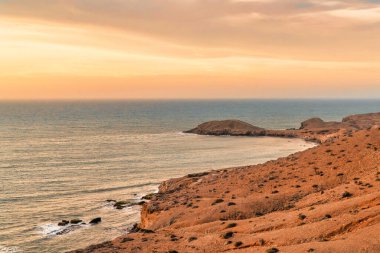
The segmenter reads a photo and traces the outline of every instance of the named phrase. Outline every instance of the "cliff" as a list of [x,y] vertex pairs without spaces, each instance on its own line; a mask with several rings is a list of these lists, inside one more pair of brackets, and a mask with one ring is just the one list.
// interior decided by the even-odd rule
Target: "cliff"
[[[336,133],[334,137],[316,147],[282,158],[259,165],[218,170],[202,173],[188,175],[182,178],[172,179],[162,183],[157,194],[143,206],[141,221],[131,232],[112,241],[90,247],[76,252],[172,252],[292,252],[342,252],[346,253],[369,252],[380,252],[380,166],[380,129],[377,123],[379,113],[369,116],[350,116],[344,120],[344,127],[333,131],[317,127],[318,121],[313,121],[312,133],[320,137]],[[288,130],[296,135],[301,133],[310,134],[306,123],[303,129]]]

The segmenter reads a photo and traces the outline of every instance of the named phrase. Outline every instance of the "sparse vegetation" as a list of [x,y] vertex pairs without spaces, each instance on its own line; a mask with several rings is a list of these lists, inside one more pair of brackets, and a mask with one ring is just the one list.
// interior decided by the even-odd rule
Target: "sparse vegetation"
[[229,231],[231,232],[227,232],[221,235],[223,236],[220,236],[224,239],[228,239],[232,237],[233,237],[234,233],[235,232],[233,232]]
[[348,198],[353,196],[353,194],[350,194],[352,193],[346,191],[346,193],[345,191],[342,195],[343,198]]
[[303,214],[299,214],[298,217],[300,220],[304,220],[307,216]]
[[266,253],[275,253],[279,252],[279,249],[275,248],[270,248],[272,249],[268,249],[267,248]]
[[214,205],[224,202],[224,200],[222,199],[217,199],[211,204]]
[[232,223],[228,224],[226,228],[232,228],[237,226],[237,223]]
[[264,214],[260,212],[256,212],[255,215],[256,217],[260,217],[264,215]]

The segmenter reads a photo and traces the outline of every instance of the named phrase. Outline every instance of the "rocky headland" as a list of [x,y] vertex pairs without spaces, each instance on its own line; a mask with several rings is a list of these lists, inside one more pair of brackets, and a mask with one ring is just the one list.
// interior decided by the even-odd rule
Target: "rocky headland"
[[144,203],[141,213],[141,223],[134,226],[129,234],[124,235],[112,241],[88,247],[74,252],[164,252],[168,253],[197,252],[329,252],[355,253],[360,252],[380,252],[380,113],[347,116],[340,122],[328,122],[315,118],[302,122],[300,129],[278,130],[268,130],[235,120],[206,122],[187,132],[199,134],[222,135],[271,136],[301,138],[318,142],[319,146],[259,165],[217,170],[203,173],[191,174],[181,178],[172,179],[162,183],[157,194],[150,196],[150,202]]
[[302,122],[300,128],[298,129],[274,130],[261,128],[239,120],[233,120],[211,121],[203,123],[192,129],[184,132],[186,133],[190,133],[202,135],[214,135],[218,136],[222,135],[241,136],[267,136],[293,138],[301,138],[309,141],[322,142],[330,141],[346,131],[350,131],[366,129],[376,125],[380,125],[380,113],[371,113],[369,114],[353,115],[346,117],[340,122],[326,122],[319,118],[312,118]]

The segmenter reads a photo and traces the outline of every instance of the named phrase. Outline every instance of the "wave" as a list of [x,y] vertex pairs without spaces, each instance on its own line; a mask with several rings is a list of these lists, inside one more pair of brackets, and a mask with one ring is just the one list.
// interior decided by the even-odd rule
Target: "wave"
[[158,183],[149,182],[149,183],[138,184],[126,186],[112,187],[96,189],[87,190],[75,191],[60,193],[56,193],[41,195],[24,196],[7,198],[0,198],[0,202],[4,203],[8,202],[12,202],[30,200],[44,200],[48,198],[57,198],[67,196],[76,195],[80,195],[92,193],[110,192],[115,191],[128,189],[135,188],[141,188],[147,186],[157,186],[160,184]]
[[64,235],[82,228],[87,228],[91,225],[85,224],[74,225],[70,224],[65,226],[59,226],[55,224],[45,224],[38,227],[37,227],[41,232],[43,235],[48,236]]
[[19,248],[14,246],[10,247],[0,245],[0,253],[16,253],[21,252]]

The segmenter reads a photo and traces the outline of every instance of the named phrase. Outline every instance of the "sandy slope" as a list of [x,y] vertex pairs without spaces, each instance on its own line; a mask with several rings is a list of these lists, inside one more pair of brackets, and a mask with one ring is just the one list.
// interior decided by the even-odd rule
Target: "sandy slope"
[[369,130],[339,130],[333,139],[314,148],[259,165],[213,171],[208,173],[192,175],[162,183],[159,193],[148,203],[144,205],[142,212],[141,230],[118,238],[113,241],[93,246],[76,252],[275,252],[318,252],[380,252],[380,129],[376,126]]

